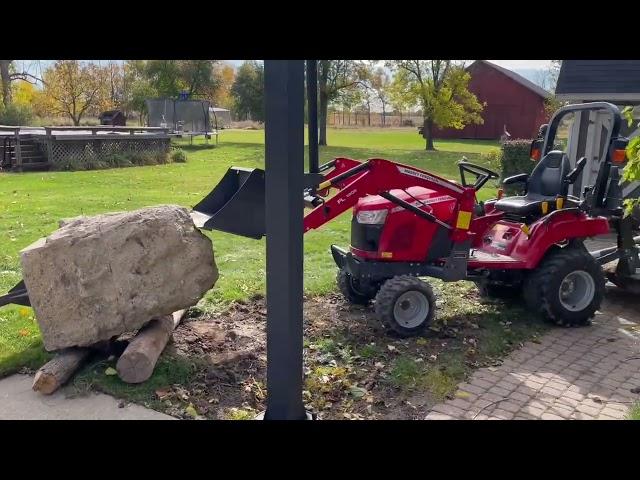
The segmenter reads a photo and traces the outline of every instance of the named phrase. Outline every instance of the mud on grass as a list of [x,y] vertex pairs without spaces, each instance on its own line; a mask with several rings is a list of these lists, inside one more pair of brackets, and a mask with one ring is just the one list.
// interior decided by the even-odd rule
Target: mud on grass
[[[473,285],[465,282],[450,284],[432,281],[439,300],[436,324],[421,337],[401,339],[384,330],[373,315],[372,308],[349,305],[336,293],[305,300],[305,385],[303,394],[306,407],[323,419],[423,419],[433,405],[453,396],[457,385],[478,367],[500,364],[501,358],[527,340],[535,339],[547,327],[538,319],[530,316],[523,310],[507,303],[481,301]],[[186,319],[177,329],[152,378],[141,385],[125,385],[117,376],[105,374],[116,360],[106,361],[90,366],[75,381],[76,389],[94,388],[181,418],[250,419],[265,408],[266,390],[266,311],[264,300],[258,297],[244,303],[235,303],[225,313],[196,315]]]

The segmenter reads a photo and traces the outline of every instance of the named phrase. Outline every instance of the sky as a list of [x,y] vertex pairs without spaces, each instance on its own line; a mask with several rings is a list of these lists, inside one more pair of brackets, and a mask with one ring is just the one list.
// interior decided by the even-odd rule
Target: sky
[[487,60],[489,61],[503,67],[511,70],[524,69],[545,69],[549,68],[551,64],[551,60]]
[[[551,60],[488,60],[491,62],[520,74],[529,80],[539,84],[545,75],[541,73],[548,70],[551,65]],[[54,61],[50,60],[17,60],[16,63],[19,70],[26,71],[31,74],[36,76],[40,76],[42,71]],[[236,67],[240,65],[245,60],[224,60]],[[93,62],[107,63],[110,60],[89,60]],[[465,60],[468,65],[473,60]],[[121,62],[121,60],[116,60],[116,62]]]

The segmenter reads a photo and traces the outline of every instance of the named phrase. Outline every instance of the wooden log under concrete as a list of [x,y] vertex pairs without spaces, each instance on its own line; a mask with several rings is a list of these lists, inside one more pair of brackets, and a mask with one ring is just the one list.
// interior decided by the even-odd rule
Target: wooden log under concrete
[[76,347],[72,347],[60,351],[48,362],[37,371],[35,375],[32,387],[33,390],[46,395],[52,394],[68,381],[71,377],[80,367],[92,351],[88,348]]
[[120,357],[116,365],[116,369],[121,380],[127,383],[141,383],[150,378],[153,373],[155,366],[173,331],[180,322],[186,310],[180,310],[164,317],[153,319],[141,329],[131,341]]

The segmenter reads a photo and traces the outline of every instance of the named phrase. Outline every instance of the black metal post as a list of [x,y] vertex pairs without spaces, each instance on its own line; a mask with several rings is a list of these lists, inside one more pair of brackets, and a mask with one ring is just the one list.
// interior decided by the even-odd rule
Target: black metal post
[[[318,100],[317,77],[317,60],[306,60],[307,82],[308,123],[308,141],[309,163],[309,173],[319,173],[319,167],[318,134]],[[311,192],[315,194],[315,187]]]
[[265,165],[266,241],[267,343],[267,386],[268,390],[267,407],[264,418],[271,420],[298,420],[307,418],[302,398],[303,382],[303,206],[304,144],[304,60],[265,60]]

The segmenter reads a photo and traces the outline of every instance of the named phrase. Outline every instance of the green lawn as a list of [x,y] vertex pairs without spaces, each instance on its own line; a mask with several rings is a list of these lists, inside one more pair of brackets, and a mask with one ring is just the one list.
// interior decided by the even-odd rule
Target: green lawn
[[[264,160],[264,131],[222,131],[219,145],[214,148],[204,146],[200,139],[191,147],[184,143],[188,154],[188,163],[97,171],[8,174],[0,174],[0,243],[0,292],[4,293],[20,279],[19,251],[40,237],[48,235],[57,228],[57,222],[62,218],[125,210],[160,204],[178,204],[190,208],[212,189],[230,166],[262,167]],[[480,162],[480,154],[498,146],[496,142],[436,141],[437,152],[425,152],[422,138],[413,130],[329,130],[328,141],[331,146],[320,149],[322,163],[340,155],[360,159],[381,157],[420,167],[450,178],[459,178],[456,163],[464,154],[471,161]],[[216,232],[211,235],[221,278],[202,303],[205,309],[219,309],[238,299],[246,299],[264,288],[264,242]],[[37,326],[30,309],[9,306],[0,309],[0,376],[5,375],[24,365],[37,366],[45,358]],[[318,230],[309,232],[305,239],[305,291],[310,294],[320,294],[334,289],[335,267],[328,250],[331,243],[347,245],[349,240],[349,213]],[[480,198],[488,198],[496,192],[492,187],[484,190]]]
[[[328,144],[332,146],[363,149],[377,149],[385,151],[394,150],[424,150],[426,141],[418,134],[416,129],[387,129],[327,129]],[[476,140],[472,142],[463,140],[438,140],[435,147],[443,152],[474,153],[486,153],[498,147],[498,142],[490,140]],[[253,143],[264,143],[264,130],[224,130],[221,135],[224,142]]]

